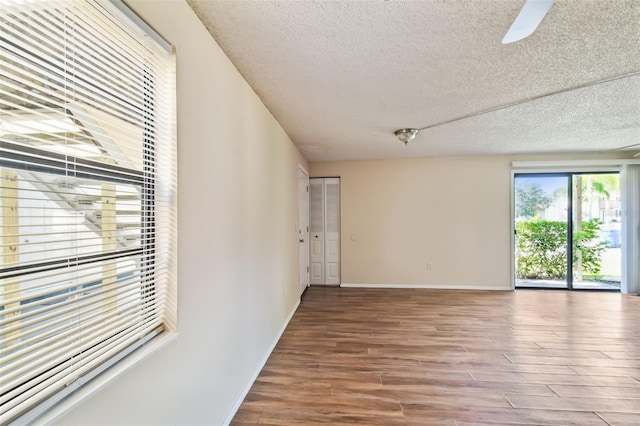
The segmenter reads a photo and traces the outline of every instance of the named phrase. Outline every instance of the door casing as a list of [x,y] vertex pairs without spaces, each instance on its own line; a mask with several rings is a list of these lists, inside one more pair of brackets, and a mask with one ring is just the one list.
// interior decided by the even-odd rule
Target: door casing
[[299,256],[299,295],[301,295],[310,284],[310,276],[309,241],[309,176],[307,171],[299,164],[298,171],[298,194],[299,198],[298,217],[298,222],[297,226],[298,234]]

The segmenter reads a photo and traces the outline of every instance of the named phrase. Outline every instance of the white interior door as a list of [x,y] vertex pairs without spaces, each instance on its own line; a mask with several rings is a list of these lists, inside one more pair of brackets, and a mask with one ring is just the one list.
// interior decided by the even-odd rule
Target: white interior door
[[340,178],[312,178],[310,182],[310,253],[311,271],[310,284],[321,284],[336,285],[340,284]]
[[324,246],[324,224],[325,220],[324,215],[324,179],[310,179],[310,192],[310,267],[311,271],[310,284],[325,284],[325,279],[324,256],[325,251]]
[[324,183],[325,209],[325,283],[333,285],[340,284],[340,182],[339,178],[326,178]]
[[299,257],[300,281],[299,294],[301,295],[310,283],[309,277],[310,273],[309,256],[309,178],[307,172],[299,167],[299,205],[298,226],[299,248]]

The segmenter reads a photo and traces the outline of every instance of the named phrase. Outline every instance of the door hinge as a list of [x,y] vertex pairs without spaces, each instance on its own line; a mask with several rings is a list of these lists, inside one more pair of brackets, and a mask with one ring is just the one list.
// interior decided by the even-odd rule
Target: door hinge
[[309,226],[307,226],[306,229],[307,232],[309,232]]
[[307,274],[310,270],[309,266],[308,265],[307,268],[306,267],[307,270]]
[[309,187],[307,184],[306,191],[309,192]]

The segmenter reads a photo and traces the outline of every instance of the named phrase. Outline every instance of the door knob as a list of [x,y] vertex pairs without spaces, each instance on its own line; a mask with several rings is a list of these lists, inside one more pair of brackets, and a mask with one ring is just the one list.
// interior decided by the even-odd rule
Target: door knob
[[304,243],[304,239],[299,239],[300,244],[301,243]]

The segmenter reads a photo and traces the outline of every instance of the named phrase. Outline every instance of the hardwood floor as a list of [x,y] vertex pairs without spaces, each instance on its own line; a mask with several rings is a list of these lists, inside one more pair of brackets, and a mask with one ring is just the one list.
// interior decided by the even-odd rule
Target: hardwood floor
[[233,420],[232,425],[278,424],[453,425],[515,424],[596,425],[640,425],[640,297],[614,293],[519,290],[515,292],[394,289],[351,289],[312,287],[308,291],[274,351]]

